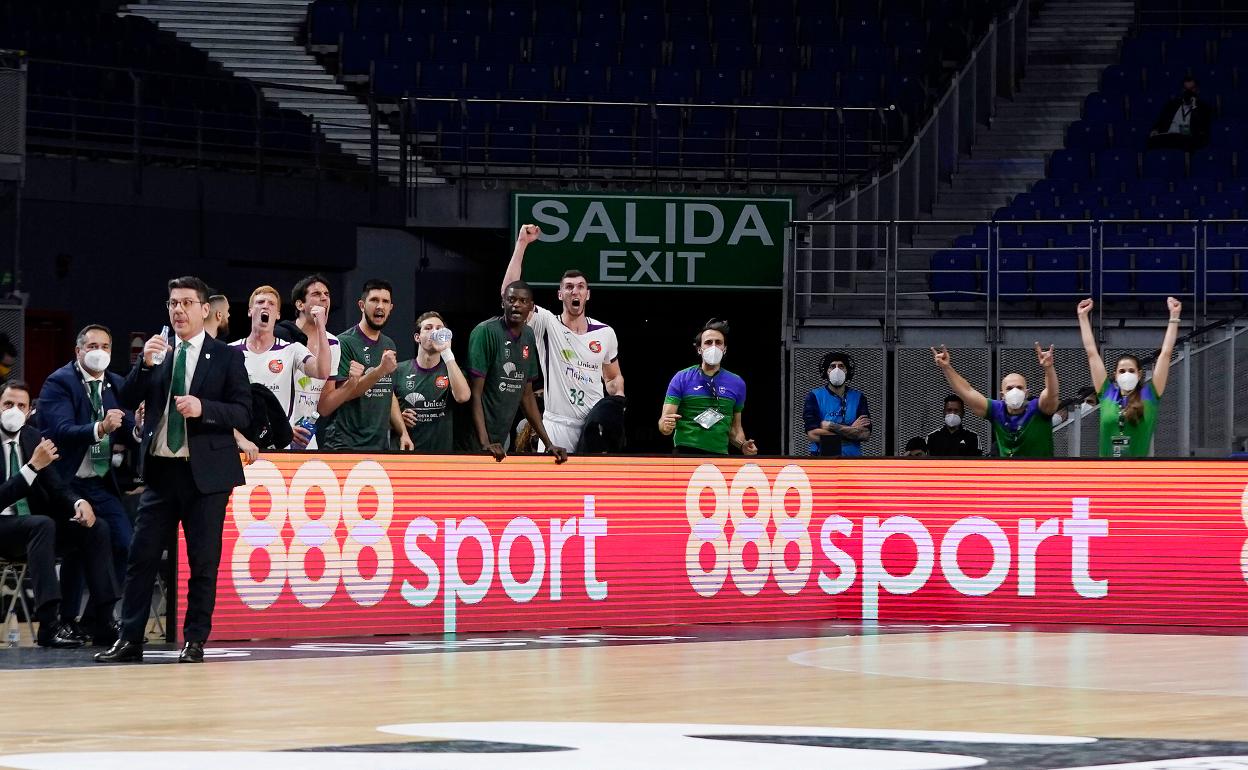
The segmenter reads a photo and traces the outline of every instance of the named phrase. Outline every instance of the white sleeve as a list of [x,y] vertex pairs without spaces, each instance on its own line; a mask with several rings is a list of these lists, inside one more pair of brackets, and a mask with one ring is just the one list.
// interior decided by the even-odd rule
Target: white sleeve
[[606,348],[607,354],[606,358],[607,362],[615,362],[618,358],[618,341],[614,328],[608,327],[609,333]]
[[300,371],[306,373],[307,362],[312,355],[311,351],[304,344],[297,342],[292,342],[290,345],[291,351],[290,355],[294,362],[295,367]]
[[535,305],[533,310],[527,322],[530,327],[534,330],[535,337],[540,340],[544,332],[548,331],[556,319],[555,314],[543,307]]

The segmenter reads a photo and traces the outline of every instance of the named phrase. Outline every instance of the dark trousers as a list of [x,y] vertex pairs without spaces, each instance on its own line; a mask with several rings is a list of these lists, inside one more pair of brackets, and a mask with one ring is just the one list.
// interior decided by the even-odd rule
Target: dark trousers
[[[73,492],[90,503],[98,520],[106,521],[109,527],[112,561],[116,582],[119,587],[124,583],[129,547],[134,532],[129,513],[110,482],[96,477],[74,479],[72,485]],[[66,620],[75,618],[80,610],[85,571],[80,559],[66,556],[62,562],[61,579],[63,597],[62,614]]]
[[58,524],[48,516],[32,515],[26,517],[8,516],[0,517],[0,554],[8,558],[23,559],[27,562],[29,575],[34,586],[36,615],[41,624],[53,624],[62,595],[56,572],[56,555],[58,550],[70,558],[79,559],[91,595],[91,603],[95,616],[105,622],[110,617],[118,592],[110,555],[110,535],[108,523],[98,519],[93,527],[88,528],[68,522]]
[[201,494],[196,488],[188,461],[150,456],[145,461],[146,488],[141,497],[128,563],[122,609],[122,640],[142,642],[150,611],[154,584],[164,549],[175,549],[177,526],[181,521],[187,544],[187,557],[190,574],[183,626],[184,641],[206,642],[211,629],[211,618],[215,604],[217,575],[222,551],[221,539],[229,493]]

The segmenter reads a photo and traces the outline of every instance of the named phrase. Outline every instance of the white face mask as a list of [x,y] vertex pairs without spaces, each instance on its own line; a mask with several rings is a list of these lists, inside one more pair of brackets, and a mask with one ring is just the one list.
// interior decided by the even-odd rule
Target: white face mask
[[11,407],[0,413],[0,425],[7,433],[16,433],[22,429],[26,421],[26,415],[23,411],[16,407]]
[[947,413],[944,417],[944,422],[948,428],[955,429],[959,427],[962,421],[960,415],[953,413]]
[[718,366],[724,357],[724,349],[717,347],[707,347],[702,350],[702,359],[707,365],[714,366]]
[[1021,407],[1026,403],[1027,399],[1025,390],[1018,388],[1013,388],[1005,393],[1004,400],[1007,406],[1011,409],[1017,409]]
[[1065,422],[1065,418],[1059,413],[1055,413],[1051,418],[1052,425],[1055,427]]
[[102,349],[94,349],[85,353],[83,359],[84,367],[90,371],[95,372],[101,372],[107,369],[110,363],[111,359],[110,353]]
[[1119,390],[1125,394],[1133,392],[1137,386],[1139,381],[1139,375],[1133,372],[1124,372],[1117,375],[1116,380]]
[[844,384],[847,378],[847,374],[846,370],[838,368],[829,368],[827,372],[827,378],[830,384],[835,387],[838,387]]
[[113,453],[110,459],[113,468],[119,468],[122,466],[124,458],[122,454],[118,453]]
[[1079,408],[1080,417],[1083,417],[1092,412],[1093,406],[1085,402],[1080,404],[1080,410]]

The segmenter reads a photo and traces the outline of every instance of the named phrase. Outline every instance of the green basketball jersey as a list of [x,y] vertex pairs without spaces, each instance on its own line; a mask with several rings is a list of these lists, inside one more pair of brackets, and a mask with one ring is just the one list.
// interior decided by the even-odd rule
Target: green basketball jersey
[[[389,449],[391,399],[393,398],[392,375],[382,377],[367,391],[358,398],[344,403],[335,411],[329,424],[324,430],[321,446],[326,449],[363,451]],[[366,375],[378,366],[385,351],[396,350],[395,343],[387,336],[379,333],[376,339],[368,338],[357,324],[337,337],[341,351],[337,381],[341,383],[347,379],[351,360],[363,364]]]
[[416,452],[429,453],[450,453],[453,448],[454,436],[452,415],[448,405],[450,394],[450,379],[446,363],[441,360],[431,369],[424,369],[413,359],[400,363],[394,375],[393,389],[401,410],[415,410],[416,424],[407,428]]
[[[541,375],[534,332],[527,324],[514,336],[500,315],[480,323],[472,331],[469,342],[469,372],[472,377],[484,379],[482,402],[487,432],[491,442],[505,443],[521,404],[525,383],[536,379]],[[476,426],[467,426],[465,433],[471,437],[472,448],[476,449]]]

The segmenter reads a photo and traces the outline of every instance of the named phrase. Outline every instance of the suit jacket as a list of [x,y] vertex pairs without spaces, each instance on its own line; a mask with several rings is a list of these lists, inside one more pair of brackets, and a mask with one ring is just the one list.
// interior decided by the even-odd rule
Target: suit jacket
[[[199,397],[202,405],[202,416],[186,420],[190,465],[195,485],[201,494],[228,492],[245,481],[233,430],[246,430],[251,418],[251,392],[242,351],[206,335],[187,394]],[[170,351],[161,364],[151,368],[145,367],[142,357],[126,378],[120,390],[120,401],[124,407],[134,409],[145,401],[145,420],[141,429],[140,472],[150,480],[143,470],[154,437],[169,402],[169,394],[176,351]]]
[[[91,446],[95,443],[94,430],[95,421],[89,396],[75,360],[54,371],[46,380],[39,394],[37,415],[42,434],[53,441],[58,447],[60,458],[53,466],[65,480],[72,480]],[[122,376],[106,370],[101,391],[101,398],[104,411],[122,408],[119,399],[119,392],[124,382]],[[126,412],[121,426],[110,435],[112,441],[132,446],[136,444],[133,437],[134,419],[133,412]],[[107,480],[115,489],[118,483],[110,471]]]
[[[74,514],[73,507],[77,497],[71,493],[66,482],[54,469],[55,463],[37,474],[35,482],[25,492],[14,497],[11,501],[0,507],[1,509],[24,497],[27,501],[31,514],[47,516],[59,522],[67,522]],[[23,463],[29,462],[42,438],[40,431],[31,425],[25,425],[17,436],[21,450]],[[0,498],[3,498],[3,487],[0,487]],[[64,462],[63,456],[58,462]],[[12,483],[11,478],[5,484]],[[0,460],[4,459],[0,453]]]

